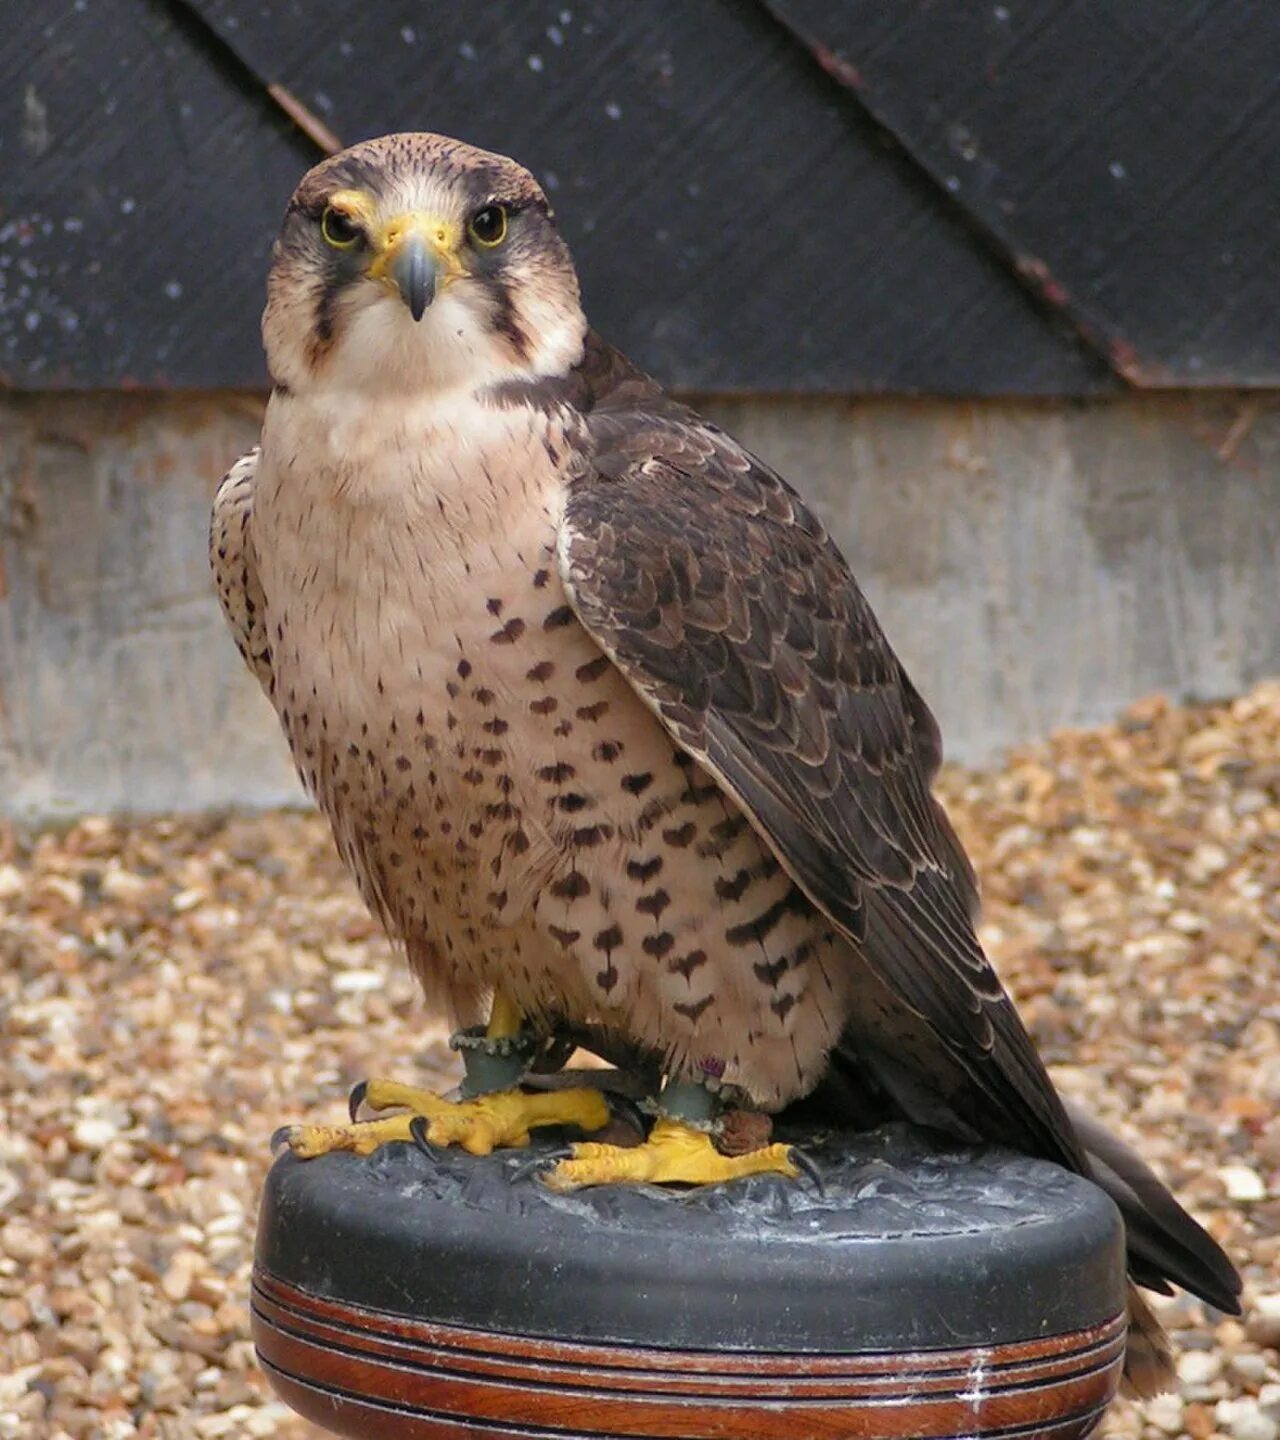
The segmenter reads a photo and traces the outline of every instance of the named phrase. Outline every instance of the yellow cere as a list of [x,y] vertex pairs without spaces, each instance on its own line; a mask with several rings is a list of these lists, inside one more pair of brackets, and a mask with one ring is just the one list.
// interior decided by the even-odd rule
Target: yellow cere
[[398,249],[410,235],[419,235],[436,255],[441,281],[446,282],[466,273],[460,257],[464,234],[460,225],[420,211],[401,213],[380,225],[375,222],[369,232],[376,255],[368,273],[375,278],[382,278],[387,274]]

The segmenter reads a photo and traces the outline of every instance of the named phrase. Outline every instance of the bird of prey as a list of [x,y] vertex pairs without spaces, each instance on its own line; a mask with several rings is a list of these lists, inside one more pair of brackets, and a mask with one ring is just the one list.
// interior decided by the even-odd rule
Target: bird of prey
[[[843,1096],[873,1096],[886,1112],[963,1139],[1009,1146],[1093,1178],[1116,1198],[1126,1220],[1131,1279],[1161,1291],[1173,1280],[1225,1310],[1236,1310],[1239,1280],[1225,1256],[1134,1155],[1065,1108],[975,934],[976,878],[930,786],[942,758],[939,732],[833,542],[788,483],[731,437],[667,394],[588,328],[570,255],[539,184],[515,162],[440,136],[402,133],[361,144],[317,165],[296,188],[275,249],[262,328],[273,387],[258,448],[235,464],[217,492],[210,543],[220,599],[240,650],[275,706],[303,780],[330,820],[341,856],[427,990],[470,1026],[461,1033],[470,1097],[457,1102],[378,1078],[357,1090],[378,1118],[287,1131],[302,1156],[418,1136],[484,1153],[550,1123],[601,1130],[610,1116],[597,1088],[530,1093],[519,1082],[564,1027],[586,1027],[659,1057],[664,1081],[648,1141],[632,1149],[584,1141],[545,1177],[558,1189],[621,1180],[702,1183],[766,1170],[795,1175],[794,1155],[780,1143],[729,1155],[716,1142],[716,1117],[727,1102],[772,1113],[819,1087],[838,1119]],[[1151,1312],[1131,1289],[1130,1382],[1148,1391],[1168,1377],[1169,1356]]]

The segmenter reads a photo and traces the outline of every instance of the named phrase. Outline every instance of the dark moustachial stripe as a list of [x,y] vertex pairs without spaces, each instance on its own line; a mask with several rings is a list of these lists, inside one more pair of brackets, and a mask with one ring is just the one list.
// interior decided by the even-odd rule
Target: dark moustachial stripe
[[520,321],[510,287],[501,276],[488,277],[486,288],[491,301],[490,323],[493,329],[507,341],[518,363],[527,364],[533,352],[529,337]]

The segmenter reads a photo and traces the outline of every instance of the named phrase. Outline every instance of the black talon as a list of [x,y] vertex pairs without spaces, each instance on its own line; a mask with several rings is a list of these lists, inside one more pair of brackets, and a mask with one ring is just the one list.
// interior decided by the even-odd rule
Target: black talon
[[630,1097],[607,1091],[607,1098],[611,1111],[626,1120],[643,1140],[647,1137],[647,1127],[644,1114],[638,1105]]
[[279,1127],[272,1133],[269,1143],[269,1150],[273,1156],[277,1154],[281,1146],[288,1144],[290,1132],[294,1127],[290,1124],[286,1124]]
[[415,1146],[430,1159],[435,1163],[439,1163],[441,1159],[440,1152],[428,1142],[427,1135],[428,1123],[425,1117],[416,1114],[409,1122],[409,1132]]
[[561,1146],[551,1150],[545,1151],[515,1167],[510,1174],[509,1183],[514,1185],[543,1171],[551,1168],[562,1160],[573,1158],[573,1148],[569,1146]]
[[825,1198],[825,1186],[820,1172],[815,1162],[802,1150],[796,1147],[791,1147],[788,1152],[788,1159],[812,1181],[819,1198]]
[[358,1120],[358,1113],[367,1094],[368,1082],[363,1080],[356,1083],[349,1092],[348,1101],[348,1111],[351,1122],[355,1124]]

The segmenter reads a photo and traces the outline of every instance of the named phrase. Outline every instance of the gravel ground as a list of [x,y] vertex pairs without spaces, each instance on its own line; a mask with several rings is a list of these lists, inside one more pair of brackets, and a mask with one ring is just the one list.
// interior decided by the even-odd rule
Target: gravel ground
[[[339,869],[321,821],[309,814],[127,822],[91,819],[48,833],[0,833],[0,1437],[318,1437],[271,1398],[253,1363],[246,1308],[255,1205],[276,1123],[320,1110],[340,1117],[347,1086],[374,1069],[438,1077],[454,1074],[442,1027],[422,1014],[412,987]],[[1270,684],[1227,706],[1176,709],[1157,699],[1134,706],[1114,728],[1060,735],[990,773],[949,771],[944,792],[986,885],[986,938],[1059,1082],[1137,1144],[1243,1267],[1250,1305],[1244,1322],[1217,1321],[1186,1299],[1160,1305],[1180,1347],[1181,1393],[1139,1407],[1118,1403],[1106,1424],[1113,1435],[1280,1440],[1280,856],[1280,685]]]

